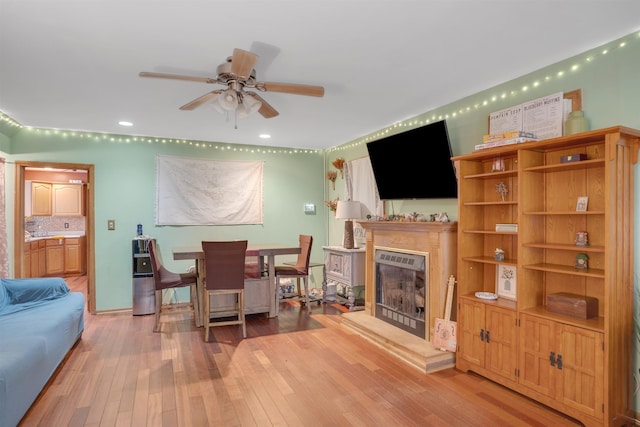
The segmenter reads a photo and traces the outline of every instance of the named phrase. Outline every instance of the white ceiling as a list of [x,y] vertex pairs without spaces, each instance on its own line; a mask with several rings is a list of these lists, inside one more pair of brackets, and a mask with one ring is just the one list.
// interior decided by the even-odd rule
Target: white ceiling
[[[379,0],[274,0],[0,0],[0,110],[25,126],[221,142],[319,149],[336,146],[367,134],[637,31],[640,27],[640,0],[587,0]],[[249,50],[261,55],[255,67],[258,80],[325,86],[324,98],[275,93],[261,94],[281,115],[268,120],[257,114],[238,122],[238,129],[207,104],[193,111],[179,111],[180,106],[220,85],[138,77],[140,70],[213,77],[217,66],[230,56],[234,48]],[[124,128],[117,124],[120,119],[134,122],[134,127]],[[259,133],[270,133],[272,138],[266,141],[258,139]]]

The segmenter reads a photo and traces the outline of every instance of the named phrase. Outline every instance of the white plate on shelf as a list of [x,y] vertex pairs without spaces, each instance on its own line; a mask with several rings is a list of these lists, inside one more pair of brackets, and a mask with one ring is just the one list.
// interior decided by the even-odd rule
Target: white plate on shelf
[[498,299],[498,295],[494,293],[486,292],[476,292],[475,295],[477,298],[489,300],[494,300]]

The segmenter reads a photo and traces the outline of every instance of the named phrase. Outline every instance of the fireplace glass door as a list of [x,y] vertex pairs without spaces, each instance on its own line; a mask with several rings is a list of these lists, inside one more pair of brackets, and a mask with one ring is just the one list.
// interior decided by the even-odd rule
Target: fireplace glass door
[[380,319],[410,333],[425,339],[425,321],[428,317],[428,281],[425,272],[428,271],[427,264],[427,254],[407,253],[376,249],[375,253],[376,297],[375,316]]

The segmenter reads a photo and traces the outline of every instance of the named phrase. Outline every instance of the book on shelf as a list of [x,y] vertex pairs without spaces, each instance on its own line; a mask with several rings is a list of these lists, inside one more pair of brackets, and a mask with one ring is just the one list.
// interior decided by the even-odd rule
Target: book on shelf
[[517,144],[532,141],[536,141],[536,138],[522,137],[518,137],[516,138],[512,138],[506,139],[487,142],[475,145],[474,149],[479,150],[506,145]]
[[517,232],[518,230],[518,224],[514,223],[497,223],[495,226],[495,231],[498,232]]
[[535,136],[532,132],[518,131],[507,131],[509,132],[496,133],[484,135],[483,140],[484,142],[488,142],[507,139],[524,137],[529,138],[535,138]]

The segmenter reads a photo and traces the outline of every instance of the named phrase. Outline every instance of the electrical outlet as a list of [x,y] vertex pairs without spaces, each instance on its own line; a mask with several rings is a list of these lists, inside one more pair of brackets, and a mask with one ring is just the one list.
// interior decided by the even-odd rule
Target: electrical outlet
[[65,222],[64,224],[64,228],[67,229],[69,228],[69,223]]
[[115,220],[113,219],[111,219],[107,221],[108,230],[115,230]]

